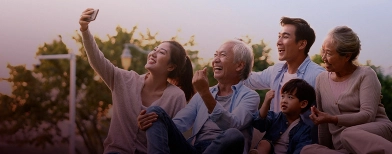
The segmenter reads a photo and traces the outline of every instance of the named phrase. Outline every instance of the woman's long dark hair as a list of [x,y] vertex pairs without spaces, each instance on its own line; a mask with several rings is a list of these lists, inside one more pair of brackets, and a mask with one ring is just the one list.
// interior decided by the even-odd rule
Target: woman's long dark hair
[[186,53],[186,52],[182,45],[175,41],[165,41],[162,43],[169,43],[170,45],[171,56],[170,57],[170,63],[176,65],[176,68],[168,74],[168,77],[171,81],[171,83],[177,86],[182,89],[185,95],[187,101],[189,101],[195,93],[192,83],[193,73],[193,68],[190,60]]

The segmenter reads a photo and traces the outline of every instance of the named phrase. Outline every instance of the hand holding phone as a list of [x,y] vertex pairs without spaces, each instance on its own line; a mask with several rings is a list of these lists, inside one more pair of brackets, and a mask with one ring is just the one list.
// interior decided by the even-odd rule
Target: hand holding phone
[[95,9],[93,13],[91,15],[89,21],[94,21],[96,18],[99,11],[99,9]]

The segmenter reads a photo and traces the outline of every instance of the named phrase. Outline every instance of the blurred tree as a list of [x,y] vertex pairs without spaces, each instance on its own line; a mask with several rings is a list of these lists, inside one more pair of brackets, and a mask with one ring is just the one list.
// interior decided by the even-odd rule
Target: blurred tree
[[[254,65],[252,71],[258,72],[262,71],[270,66],[272,66],[274,63],[270,60],[270,56],[271,48],[268,48],[264,41],[262,39],[261,42],[258,44],[253,44],[252,47],[254,55]],[[266,93],[269,90],[256,90],[260,97],[260,101],[259,106],[260,108],[261,106],[264,101],[264,97]]]
[[[23,145],[24,144],[31,144],[40,147],[45,148],[46,144],[52,144],[65,141],[61,135],[61,131],[57,125],[58,121],[63,121],[69,119],[65,113],[68,113],[68,101],[67,97],[70,92],[61,89],[68,89],[69,75],[69,62],[66,60],[59,60],[57,61],[42,61],[42,67],[36,68],[32,71],[26,69],[24,65],[18,66],[14,66],[8,65],[7,67],[10,71],[10,76],[7,80],[13,84],[11,96],[3,95],[0,96],[0,101],[1,105],[0,112],[0,135],[7,143]],[[46,54],[50,53],[57,54],[63,54],[68,52],[68,50],[61,40],[55,40],[50,44],[45,44],[38,48],[37,54]]]
[[316,63],[317,64],[322,65],[320,66],[324,65],[324,63],[320,54],[316,54],[311,57],[312,61]]
[[[69,92],[69,60],[62,60],[42,60],[40,67],[37,67],[32,70],[27,70],[25,66],[14,66],[8,65],[10,72],[10,77],[5,80],[13,84],[13,88],[12,95],[10,96],[0,94],[0,139],[10,144],[16,144],[21,145],[28,144],[43,148],[49,144],[68,143],[67,135],[61,132],[60,124],[68,120]],[[76,112],[76,120],[77,132],[83,139],[83,141],[89,153],[103,153],[103,141],[106,137],[110,122],[111,92],[100,78],[90,66],[82,43],[82,37],[76,30],[76,34],[73,38],[80,47],[77,55],[76,80],[77,97]],[[120,27],[116,28],[117,35],[113,36],[107,35],[108,40],[103,42],[100,38],[95,37],[98,46],[108,60],[116,66],[121,68],[121,55],[124,47],[124,43],[132,43],[147,51],[151,50],[162,42],[156,39],[157,33],[153,34],[147,29],[146,33],[140,33],[137,39],[135,35],[137,27],[135,25],[130,32]],[[49,44],[46,43],[37,49],[36,55],[60,54],[66,54],[70,52],[62,41],[60,35],[60,40],[55,40]],[[146,72],[144,68],[147,59],[147,55],[140,52],[133,48],[130,48],[133,59],[130,69],[142,74]],[[191,50],[186,50],[194,66],[200,67],[197,55],[199,51]],[[186,47],[192,47],[195,43],[193,35],[189,41],[183,44]],[[172,41],[178,39],[178,37],[171,37]],[[81,153],[81,149],[77,149],[77,153]]]
[[366,63],[366,66],[370,66],[376,73],[379,80],[382,86],[381,91],[382,97],[381,101],[385,108],[385,110],[390,120],[391,118],[392,120],[392,77],[388,75],[384,75],[380,66],[376,66],[372,64],[370,60],[369,59]]

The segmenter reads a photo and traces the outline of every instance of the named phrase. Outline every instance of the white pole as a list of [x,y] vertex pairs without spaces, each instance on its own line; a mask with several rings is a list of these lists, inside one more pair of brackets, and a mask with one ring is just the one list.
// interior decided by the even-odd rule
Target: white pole
[[69,59],[70,61],[70,95],[69,100],[70,98],[69,109],[69,122],[70,120],[69,127],[69,131],[70,135],[69,140],[69,154],[75,154],[75,126],[76,106],[76,58],[75,54],[71,53],[70,54],[66,54],[46,55],[38,55],[37,58],[40,59]]
[[37,58],[40,59],[71,59],[71,55],[74,55],[72,54],[58,54],[54,55],[38,55]]
[[74,54],[72,52],[70,55],[70,102],[69,106],[70,120],[70,137],[69,154],[75,154],[75,128],[76,104],[76,81],[76,58]]

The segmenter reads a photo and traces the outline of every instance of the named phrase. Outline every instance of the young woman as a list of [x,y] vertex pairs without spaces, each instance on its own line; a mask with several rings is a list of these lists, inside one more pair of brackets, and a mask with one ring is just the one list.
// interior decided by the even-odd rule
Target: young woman
[[90,21],[88,20],[93,12],[93,8],[88,8],[81,15],[79,22],[83,38],[83,43],[91,66],[100,76],[112,92],[113,104],[113,112],[108,135],[104,142],[104,153],[146,153],[146,146],[147,144],[145,132],[138,129],[137,122],[137,117],[142,110],[150,106],[161,106],[172,118],[182,108],[185,106],[187,101],[191,98],[194,93],[192,83],[193,72],[191,63],[189,58],[186,54],[185,49],[178,43],[174,41],[165,41],[148,54],[148,58],[145,67],[148,71],[145,75],[140,75],[133,71],[129,71],[118,68],[105,58],[103,54],[99,49],[95,41],[88,29]]

